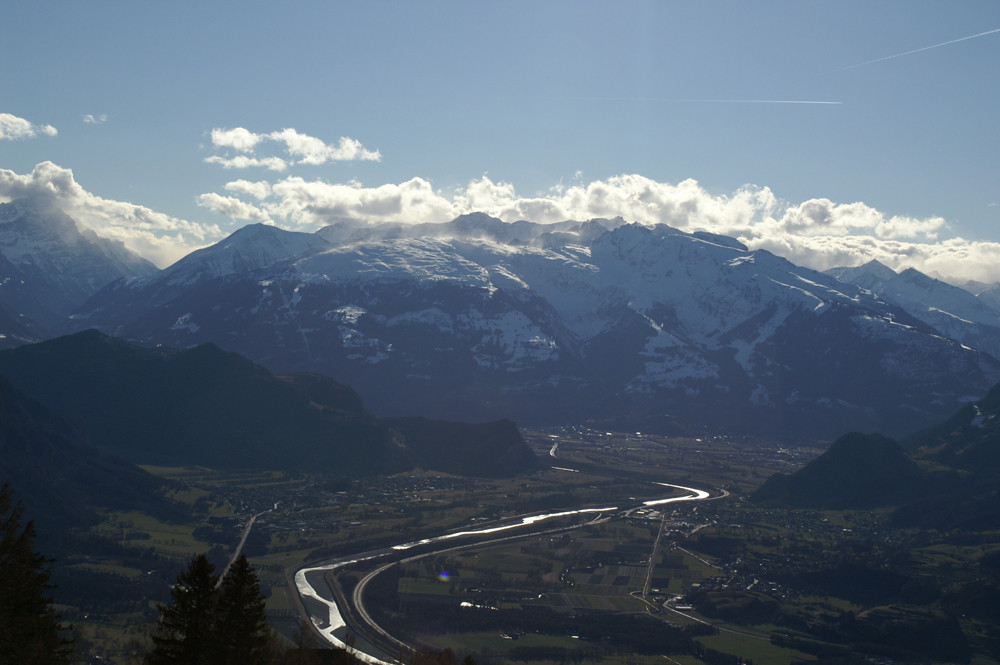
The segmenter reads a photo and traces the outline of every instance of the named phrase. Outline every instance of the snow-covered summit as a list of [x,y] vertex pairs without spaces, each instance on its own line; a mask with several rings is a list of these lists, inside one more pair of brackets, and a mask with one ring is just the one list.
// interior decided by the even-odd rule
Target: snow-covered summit
[[867,289],[877,291],[881,285],[896,278],[898,273],[877,260],[873,259],[867,263],[854,267],[839,267],[830,269],[824,272],[843,282],[856,285]]
[[[81,229],[73,219],[55,207],[26,199],[18,199],[8,203],[0,204],[0,252],[11,263],[49,269],[74,266],[87,272],[106,268],[127,275],[139,275],[156,273],[156,266],[127,249],[120,241],[103,238],[90,229]],[[96,289],[107,283],[95,273],[84,287]]]
[[463,257],[450,242],[436,239],[400,238],[320,248],[287,265],[288,273],[276,272],[275,277],[295,275],[305,283],[338,281],[357,282],[410,280],[418,282],[448,280],[475,286],[485,286],[489,283],[487,271],[476,263]]
[[508,223],[483,213],[473,213],[460,216],[450,222],[413,224],[387,223],[368,225],[353,221],[339,222],[320,229],[316,233],[333,244],[350,244],[380,240],[411,238],[430,238],[471,241],[487,241],[516,246],[534,245],[538,246],[559,245],[572,241],[587,243],[606,232],[625,224],[622,218],[608,219],[599,218],[583,222],[569,220],[562,222],[541,224],[524,220]]
[[271,225],[251,224],[240,229],[218,243],[196,251],[179,260],[154,278],[158,281],[173,285],[191,284],[228,275],[248,273],[314,250],[328,248],[329,242],[316,234],[288,231]]

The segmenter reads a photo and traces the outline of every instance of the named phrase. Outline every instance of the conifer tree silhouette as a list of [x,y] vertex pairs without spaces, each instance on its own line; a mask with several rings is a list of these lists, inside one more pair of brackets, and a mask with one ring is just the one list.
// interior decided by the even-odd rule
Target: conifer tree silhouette
[[6,484],[0,490],[0,665],[57,665],[69,662],[72,655],[72,641],[62,636],[64,630],[48,592],[54,588],[49,582],[52,561],[34,550],[35,531],[33,522],[23,522],[23,504],[12,502],[12,493]]

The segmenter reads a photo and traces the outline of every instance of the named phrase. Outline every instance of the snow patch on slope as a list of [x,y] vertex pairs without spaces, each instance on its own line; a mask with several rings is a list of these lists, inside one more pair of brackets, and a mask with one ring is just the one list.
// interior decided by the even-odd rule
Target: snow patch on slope
[[537,363],[557,360],[559,356],[558,345],[556,341],[546,334],[522,312],[510,311],[494,317],[487,318],[477,310],[473,309],[456,317],[459,324],[475,331],[481,335],[478,342],[472,346],[475,362],[483,367],[498,369],[502,367],[508,371],[514,371],[528,368]]

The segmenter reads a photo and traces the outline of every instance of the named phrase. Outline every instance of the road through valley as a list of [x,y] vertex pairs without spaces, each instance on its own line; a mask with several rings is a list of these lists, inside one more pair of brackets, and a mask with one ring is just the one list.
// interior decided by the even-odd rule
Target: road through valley
[[[350,648],[355,656],[374,665],[396,665],[398,655],[409,647],[380,627],[371,617],[363,605],[364,590],[370,580],[393,565],[466,547],[476,547],[521,538],[565,531],[620,516],[641,507],[659,506],[671,503],[727,497],[726,491],[720,491],[714,496],[708,491],[667,483],[650,484],[685,492],[668,498],[641,500],[632,499],[619,506],[593,506],[560,512],[524,515],[502,520],[489,526],[481,525],[476,527],[344,557],[299,569],[294,576],[295,588],[316,631],[334,647],[349,648],[347,635],[354,635]],[[364,576],[348,598],[327,583],[325,574],[341,567],[382,559],[387,561]],[[592,515],[593,519],[566,526],[547,528],[545,523],[555,519],[575,515]]]

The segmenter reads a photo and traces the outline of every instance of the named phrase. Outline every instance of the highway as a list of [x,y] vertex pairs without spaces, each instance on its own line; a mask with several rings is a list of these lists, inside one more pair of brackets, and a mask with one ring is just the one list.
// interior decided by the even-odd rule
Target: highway
[[[364,591],[369,582],[382,572],[399,563],[469,547],[475,547],[528,537],[577,529],[586,524],[598,523],[643,506],[657,506],[675,502],[707,500],[727,495],[724,491],[715,496],[705,490],[658,482],[653,484],[687,493],[683,495],[643,501],[630,500],[626,506],[595,506],[554,513],[528,514],[503,520],[491,526],[479,525],[473,528],[358,554],[299,569],[294,576],[295,587],[316,631],[333,646],[347,650],[346,638],[350,632],[358,636],[351,653],[371,665],[396,665],[398,655],[410,647],[392,636],[374,621],[364,606]],[[388,560],[364,576],[347,599],[339,589],[332,589],[325,579],[327,573],[338,568],[363,562],[376,561],[383,558]],[[593,513],[594,519],[584,523],[547,529],[541,528],[548,519]],[[411,550],[417,550],[408,557],[400,557]]]
[[239,557],[254,524],[258,517],[277,509],[279,504],[275,503],[272,509],[255,514],[250,519],[242,534],[242,536],[234,552],[221,575],[220,575],[215,588],[220,588],[223,580],[231,567]]

